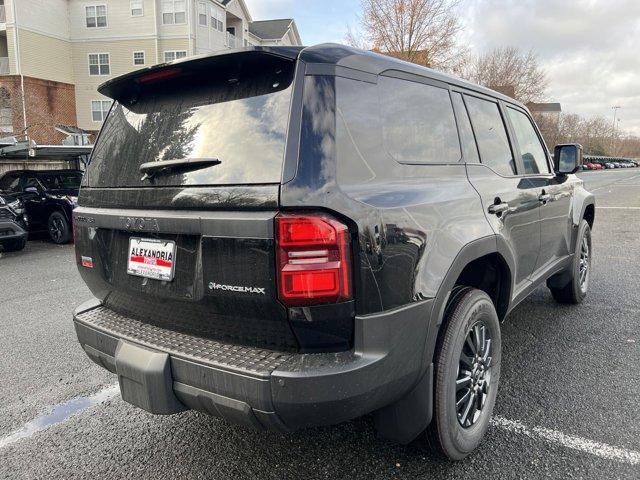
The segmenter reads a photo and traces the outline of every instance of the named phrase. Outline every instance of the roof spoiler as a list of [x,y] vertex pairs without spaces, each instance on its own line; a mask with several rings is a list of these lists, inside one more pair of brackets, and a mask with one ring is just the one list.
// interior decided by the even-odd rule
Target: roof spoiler
[[164,84],[179,79],[185,80],[189,77],[194,78],[195,74],[206,75],[223,72],[231,72],[235,68],[240,68],[243,64],[273,59],[296,61],[303,47],[248,47],[182,59],[149,67],[119,76],[104,83],[98,87],[99,93],[118,101],[125,99],[137,98],[147,88],[153,89],[154,85]]

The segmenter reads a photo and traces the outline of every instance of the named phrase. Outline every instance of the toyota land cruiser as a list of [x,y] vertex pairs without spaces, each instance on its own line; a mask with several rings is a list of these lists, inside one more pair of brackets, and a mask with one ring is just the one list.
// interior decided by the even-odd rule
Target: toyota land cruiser
[[99,92],[115,100],[95,146],[73,216],[78,270],[96,298],[76,310],[74,320],[79,341],[91,360],[118,375],[122,399],[158,415],[194,409],[257,428],[290,431],[308,426],[333,424],[371,413],[380,436],[405,444],[423,437],[451,459],[462,459],[478,445],[488,426],[497,393],[501,363],[500,320],[544,281],[559,303],[580,303],[589,288],[594,199],[574,173],[583,163],[580,145],[558,145],[552,158],[526,108],[509,97],[431,70],[373,53],[331,44],[309,47],[256,47],[178,61],[124,75],[102,85]]

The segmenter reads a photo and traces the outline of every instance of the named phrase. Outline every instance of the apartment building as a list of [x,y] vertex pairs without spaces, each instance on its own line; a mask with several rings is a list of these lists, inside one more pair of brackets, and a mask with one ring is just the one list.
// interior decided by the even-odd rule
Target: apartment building
[[55,127],[60,125],[75,126],[90,132],[98,131],[110,106],[110,100],[97,92],[97,87],[106,80],[139,68],[189,56],[252,45],[301,45],[301,40],[294,19],[261,20],[254,21],[244,0],[0,0],[0,136],[27,136],[39,143],[60,143],[68,129]]

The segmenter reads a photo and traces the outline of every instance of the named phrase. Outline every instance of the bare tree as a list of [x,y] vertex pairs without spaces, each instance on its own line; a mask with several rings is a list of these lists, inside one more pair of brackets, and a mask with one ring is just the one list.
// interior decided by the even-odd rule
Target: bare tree
[[[611,156],[640,157],[640,137],[621,132],[616,136],[609,120],[602,116],[587,118],[572,113],[553,114],[538,112],[534,112],[534,116],[548,147],[553,148],[555,144],[566,143],[580,143],[584,148],[585,154]],[[612,138],[616,139],[612,143]]]
[[532,50],[525,53],[514,47],[497,48],[490,52],[478,56],[470,61],[462,75],[471,81],[489,87],[512,88],[516,99],[524,103],[539,101],[544,97],[544,93],[547,86],[547,81],[545,72],[540,65],[536,53]]
[[455,13],[459,0],[361,0],[362,13],[359,19],[360,27],[359,32],[349,31],[346,40],[351,45],[376,51],[414,63],[439,69],[454,70],[463,56],[464,50],[457,43],[457,35],[462,27]]

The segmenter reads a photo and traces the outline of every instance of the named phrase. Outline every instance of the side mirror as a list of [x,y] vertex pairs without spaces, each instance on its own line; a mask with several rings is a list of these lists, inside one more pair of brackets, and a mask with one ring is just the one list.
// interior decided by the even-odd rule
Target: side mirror
[[576,143],[577,144],[563,144],[555,146],[554,151],[554,171],[558,174],[572,174],[581,169],[583,162],[583,149],[581,145]]
[[40,194],[37,188],[32,186],[27,186],[29,187],[25,187],[23,191],[26,193]]

